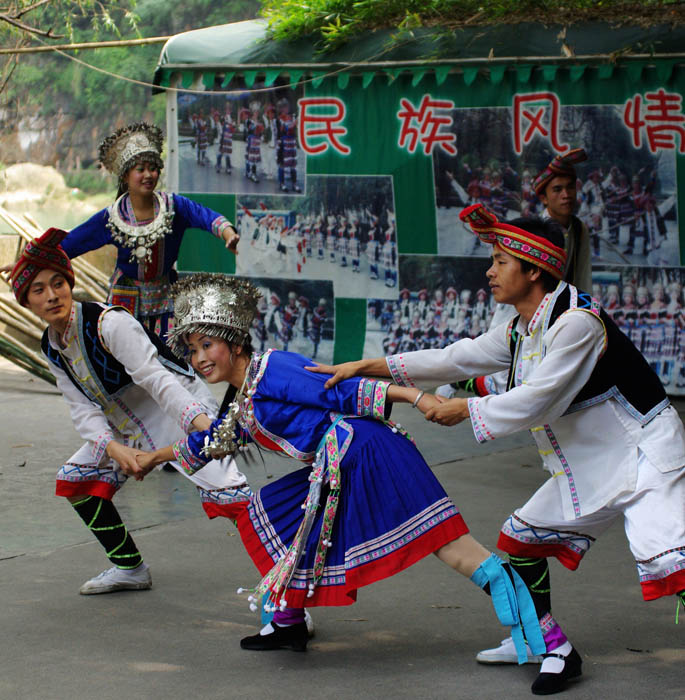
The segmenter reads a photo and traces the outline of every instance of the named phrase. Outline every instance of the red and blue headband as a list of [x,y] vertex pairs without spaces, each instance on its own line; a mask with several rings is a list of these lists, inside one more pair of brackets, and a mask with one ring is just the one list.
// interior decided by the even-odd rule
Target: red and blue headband
[[552,179],[558,176],[568,176],[576,178],[575,164],[588,160],[587,155],[583,147],[571,150],[564,154],[557,154],[551,162],[538,174],[533,182],[533,186],[535,193],[539,196],[544,193],[544,190]]
[[563,248],[556,246],[546,239],[542,238],[520,228],[507,223],[498,221],[495,215],[485,208],[484,204],[478,203],[465,208],[459,215],[460,219],[467,224],[478,238],[485,243],[493,245],[497,244],[508,253],[520,259],[528,261],[546,271],[559,280],[563,278],[567,255]]

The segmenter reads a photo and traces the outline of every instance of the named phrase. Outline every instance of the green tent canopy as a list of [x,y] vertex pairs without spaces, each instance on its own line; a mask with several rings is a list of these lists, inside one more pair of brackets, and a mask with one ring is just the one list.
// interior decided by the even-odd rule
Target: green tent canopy
[[[248,71],[269,72],[269,79],[274,80],[280,73],[287,77],[293,71],[313,72],[334,69],[357,73],[384,71],[392,75],[399,70],[444,73],[445,67],[456,70],[468,67],[524,66],[518,77],[521,82],[529,80],[534,72],[527,67],[553,63],[572,66],[576,77],[583,74],[583,66],[601,64],[605,66],[604,74],[618,60],[651,63],[655,61],[678,61],[685,57],[682,29],[666,25],[648,27],[624,26],[616,27],[603,23],[579,24],[568,27],[527,23],[515,24],[515,32],[506,24],[459,29],[448,35],[430,28],[414,29],[411,39],[392,42],[394,31],[386,29],[367,33],[329,53],[318,53],[314,42],[306,38],[290,42],[269,39],[266,20],[249,20],[186,32],[172,37],[164,46],[154,76],[155,86],[168,87],[174,73],[184,75],[190,83],[205,74],[205,84],[219,78],[225,89],[234,75]],[[492,80],[501,79],[500,70],[490,72]]]

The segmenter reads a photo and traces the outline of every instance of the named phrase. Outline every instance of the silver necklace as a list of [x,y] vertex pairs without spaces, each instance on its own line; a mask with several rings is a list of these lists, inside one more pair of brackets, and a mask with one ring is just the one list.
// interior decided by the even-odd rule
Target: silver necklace
[[240,447],[235,438],[235,428],[242,410],[253,390],[249,389],[245,393],[245,388],[249,373],[249,365],[245,373],[245,377],[233,400],[229,405],[225,418],[213,431],[211,441],[209,435],[205,436],[204,445],[201,451],[205,457],[220,458],[234,454]]
[[151,222],[141,225],[132,224],[124,221],[119,212],[120,205],[127,192],[118,198],[108,209],[109,218],[106,226],[111,230],[113,241],[131,250],[129,262],[143,263],[151,261],[152,255],[152,248],[156,242],[172,231],[173,215],[173,199],[167,207],[167,200],[160,193],[152,192],[158,205],[157,213]]

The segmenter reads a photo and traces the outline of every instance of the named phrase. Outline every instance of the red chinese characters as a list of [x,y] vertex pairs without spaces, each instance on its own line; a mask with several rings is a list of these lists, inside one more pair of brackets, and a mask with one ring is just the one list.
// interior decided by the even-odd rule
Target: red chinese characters
[[427,155],[431,154],[436,145],[451,155],[457,155],[456,134],[441,130],[442,128],[451,126],[453,122],[452,116],[437,113],[442,110],[454,110],[454,102],[445,100],[436,100],[426,93],[417,109],[406,97],[400,100],[401,109],[396,114],[401,123],[398,145],[413,154],[420,142],[423,146],[423,152]]
[[569,149],[569,145],[561,143],[559,137],[560,105],[559,98],[555,93],[547,92],[519,94],[514,95],[513,107],[514,137],[514,149],[517,155],[521,155],[523,147],[532,141],[536,134],[548,139],[555,151],[562,153]]
[[340,141],[339,137],[346,135],[348,130],[341,124],[346,114],[346,108],[344,102],[337,98],[302,98],[298,100],[299,112],[299,119],[298,123],[299,141],[302,148],[308,155],[316,155],[326,152],[330,146],[343,155],[347,155],[352,151],[349,147]]
[[624,106],[623,119],[627,128],[632,131],[633,145],[637,148],[642,147],[644,132],[649,150],[653,153],[660,149],[672,150],[676,148],[676,136],[679,136],[679,153],[685,153],[685,117],[682,113],[682,95],[675,93],[667,93],[661,88],[655,92],[645,93],[644,96],[637,94],[626,102]]

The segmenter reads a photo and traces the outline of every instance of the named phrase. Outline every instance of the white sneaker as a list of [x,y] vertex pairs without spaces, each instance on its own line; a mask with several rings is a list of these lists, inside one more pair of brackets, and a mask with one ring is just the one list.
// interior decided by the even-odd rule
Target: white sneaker
[[134,569],[121,569],[117,567],[113,567],[104,571],[95,577],[84,583],[81,587],[79,592],[83,595],[89,595],[107,593],[122,590],[143,590],[150,589],[152,585],[150,570],[147,564],[143,563]]
[[306,608],[304,611],[304,620],[306,624],[309,638],[313,637],[315,633],[315,629],[313,620],[308,610]]
[[[476,657],[477,662],[484,664],[518,664],[518,659],[516,649],[512,637],[508,637],[502,641],[499,647],[480,651]],[[532,663],[539,664],[544,660],[542,656],[532,654],[529,645],[526,643],[527,659],[524,663]]]

